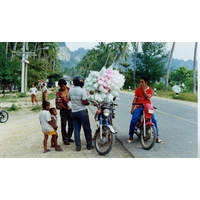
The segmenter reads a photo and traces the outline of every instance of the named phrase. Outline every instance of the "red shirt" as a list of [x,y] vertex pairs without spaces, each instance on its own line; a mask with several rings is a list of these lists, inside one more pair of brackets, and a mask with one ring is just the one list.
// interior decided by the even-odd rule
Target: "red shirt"
[[[142,89],[140,88],[142,87],[138,87],[137,89],[136,87],[135,94],[135,98],[137,99],[136,102],[138,103],[142,103],[146,104],[147,103],[151,103],[150,99],[148,99],[146,98],[144,93]],[[146,90],[146,92],[147,94],[152,96],[152,88],[148,86]]]

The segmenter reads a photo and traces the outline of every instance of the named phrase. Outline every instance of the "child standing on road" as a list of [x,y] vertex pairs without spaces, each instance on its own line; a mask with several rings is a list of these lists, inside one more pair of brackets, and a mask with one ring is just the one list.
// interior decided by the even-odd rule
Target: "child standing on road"
[[47,149],[47,146],[48,136],[52,135],[53,141],[55,147],[55,151],[62,151],[62,150],[57,144],[57,139],[56,134],[57,126],[52,122],[50,112],[49,113],[50,107],[50,103],[48,101],[44,101],[42,104],[42,106],[43,110],[39,113],[39,117],[40,123],[42,127],[42,131],[44,134],[44,138],[43,142],[44,148],[44,153],[51,151],[49,150],[51,149]]
[[43,83],[42,88],[42,101],[46,101],[47,99],[47,91],[48,91],[46,86],[45,83]]
[[[56,127],[57,125],[57,111],[53,106],[52,109],[51,107],[49,111],[51,115],[51,119],[52,121],[55,125]],[[54,141],[53,140],[53,136],[51,139],[51,146],[52,148],[55,147]],[[56,132],[56,139],[58,139],[58,135]],[[60,147],[59,144],[58,147]]]
[[38,106],[38,101],[36,96],[37,90],[37,89],[34,85],[33,83],[32,86],[29,91],[31,95],[31,101],[33,106],[35,101],[36,102]]

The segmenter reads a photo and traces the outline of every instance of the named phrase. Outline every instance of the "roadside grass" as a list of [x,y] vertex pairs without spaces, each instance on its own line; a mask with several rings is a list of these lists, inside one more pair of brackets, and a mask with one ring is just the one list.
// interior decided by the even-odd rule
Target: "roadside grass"
[[[157,90],[156,94],[152,94],[155,96],[166,98],[175,99],[181,100],[194,102],[198,102],[198,93],[194,94],[190,92],[182,92],[178,94],[178,97],[175,92],[171,91],[169,91]],[[134,93],[134,90],[130,90],[130,91],[127,89],[122,90],[127,92]]]
[[50,92],[48,89],[47,96],[47,101],[49,99],[50,100],[54,99],[56,97],[56,93],[58,89],[59,88],[53,88],[55,89],[51,89]]
[[[28,91],[25,95],[25,93],[15,92],[16,93],[12,92],[14,93],[7,93],[4,95],[0,96],[0,101],[3,102],[11,102],[15,103],[19,101],[27,101],[28,98],[30,98],[30,95]],[[48,99],[50,100],[55,98],[56,92],[59,89],[57,88],[51,88],[53,89],[49,89],[47,95],[47,101]],[[42,101],[42,92],[40,91],[37,92],[37,97],[38,101]]]
[[0,96],[0,101],[5,102],[13,102],[14,103],[20,100],[24,100],[22,99],[29,97],[29,95],[22,93],[17,92],[19,93],[14,92],[16,93],[8,93],[4,95],[1,97]]
[[[155,96],[162,97],[166,98],[183,100],[188,101],[194,102],[198,102],[198,93],[194,94],[190,92],[182,92],[178,94],[178,97],[173,91],[169,91],[157,90],[156,94],[153,95]],[[29,94],[17,93],[9,93],[5,95],[1,97],[0,96],[0,101],[5,102],[10,102],[15,103],[19,101],[27,101],[27,98],[31,98]],[[51,88],[53,89],[49,89],[47,95],[47,100],[51,100],[55,98],[56,94],[56,91],[59,89],[57,88]],[[40,91],[38,91],[37,96],[38,101],[42,101],[42,92]],[[134,93],[134,90],[124,89],[121,91],[131,92],[129,93]],[[14,106],[13,108],[10,108],[15,110]],[[37,110],[36,107],[35,109]],[[41,109],[41,106],[40,107]]]
[[18,106],[13,103],[10,107],[6,108],[4,108],[8,111],[17,111],[22,108],[21,107],[19,104]]
[[17,102],[18,97],[17,94],[14,94],[10,93],[12,94],[7,94],[1,97],[0,96],[0,101],[5,102],[14,102],[12,103]]
[[198,102],[198,93],[196,94],[194,94],[190,92],[181,92],[177,95],[172,91],[157,91],[156,94],[156,96],[167,98],[176,99],[181,100],[194,102]]
[[32,107],[31,111],[36,112],[38,112],[42,110],[42,106],[41,105],[37,105],[37,106]]

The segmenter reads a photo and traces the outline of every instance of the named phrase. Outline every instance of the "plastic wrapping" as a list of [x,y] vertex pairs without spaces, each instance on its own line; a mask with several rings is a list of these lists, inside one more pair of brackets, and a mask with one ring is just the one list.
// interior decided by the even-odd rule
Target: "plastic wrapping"
[[[121,74],[120,74],[118,70],[115,70],[111,67],[110,66],[107,70],[104,66],[99,72],[97,71],[91,71],[87,78],[85,79],[85,83],[84,87],[86,90],[88,95],[88,99],[90,100],[94,100],[99,102],[110,103],[112,102],[114,97],[119,97],[119,92],[122,88],[124,84],[125,80],[124,76]],[[89,90],[90,92],[91,90],[95,92],[94,93],[93,95],[89,94]]]

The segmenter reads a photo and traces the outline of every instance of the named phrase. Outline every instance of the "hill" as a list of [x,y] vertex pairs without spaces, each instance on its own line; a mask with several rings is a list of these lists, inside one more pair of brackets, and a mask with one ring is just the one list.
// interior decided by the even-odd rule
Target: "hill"
[[[65,42],[58,42],[59,50],[59,54],[58,56],[61,63],[61,65],[64,72],[65,67],[66,68],[74,68],[83,57],[89,51],[83,48],[79,48],[78,50],[72,51],[67,47]],[[171,66],[171,70],[175,70],[180,67],[183,66],[191,70],[193,69],[193,60],[189,60],[185,61],[181,59],[182,60],[172,58]],[[130,68],[131,67],[133,66],[133,62],[131,60],[127,63],[131,64]],[[167,60],[165,67],[167,67],[168,62]]]
[[76,67],[76,66],[87,52],[89,50],[87,50],[83,48],[79,48],[79,49],[74,51],[70,51],[70,49],[66,46],[65,42],[58,42],[59,52],[58,57],[61,63],[62,70],[64,71],[66,67],[67,68],[72,68]]

